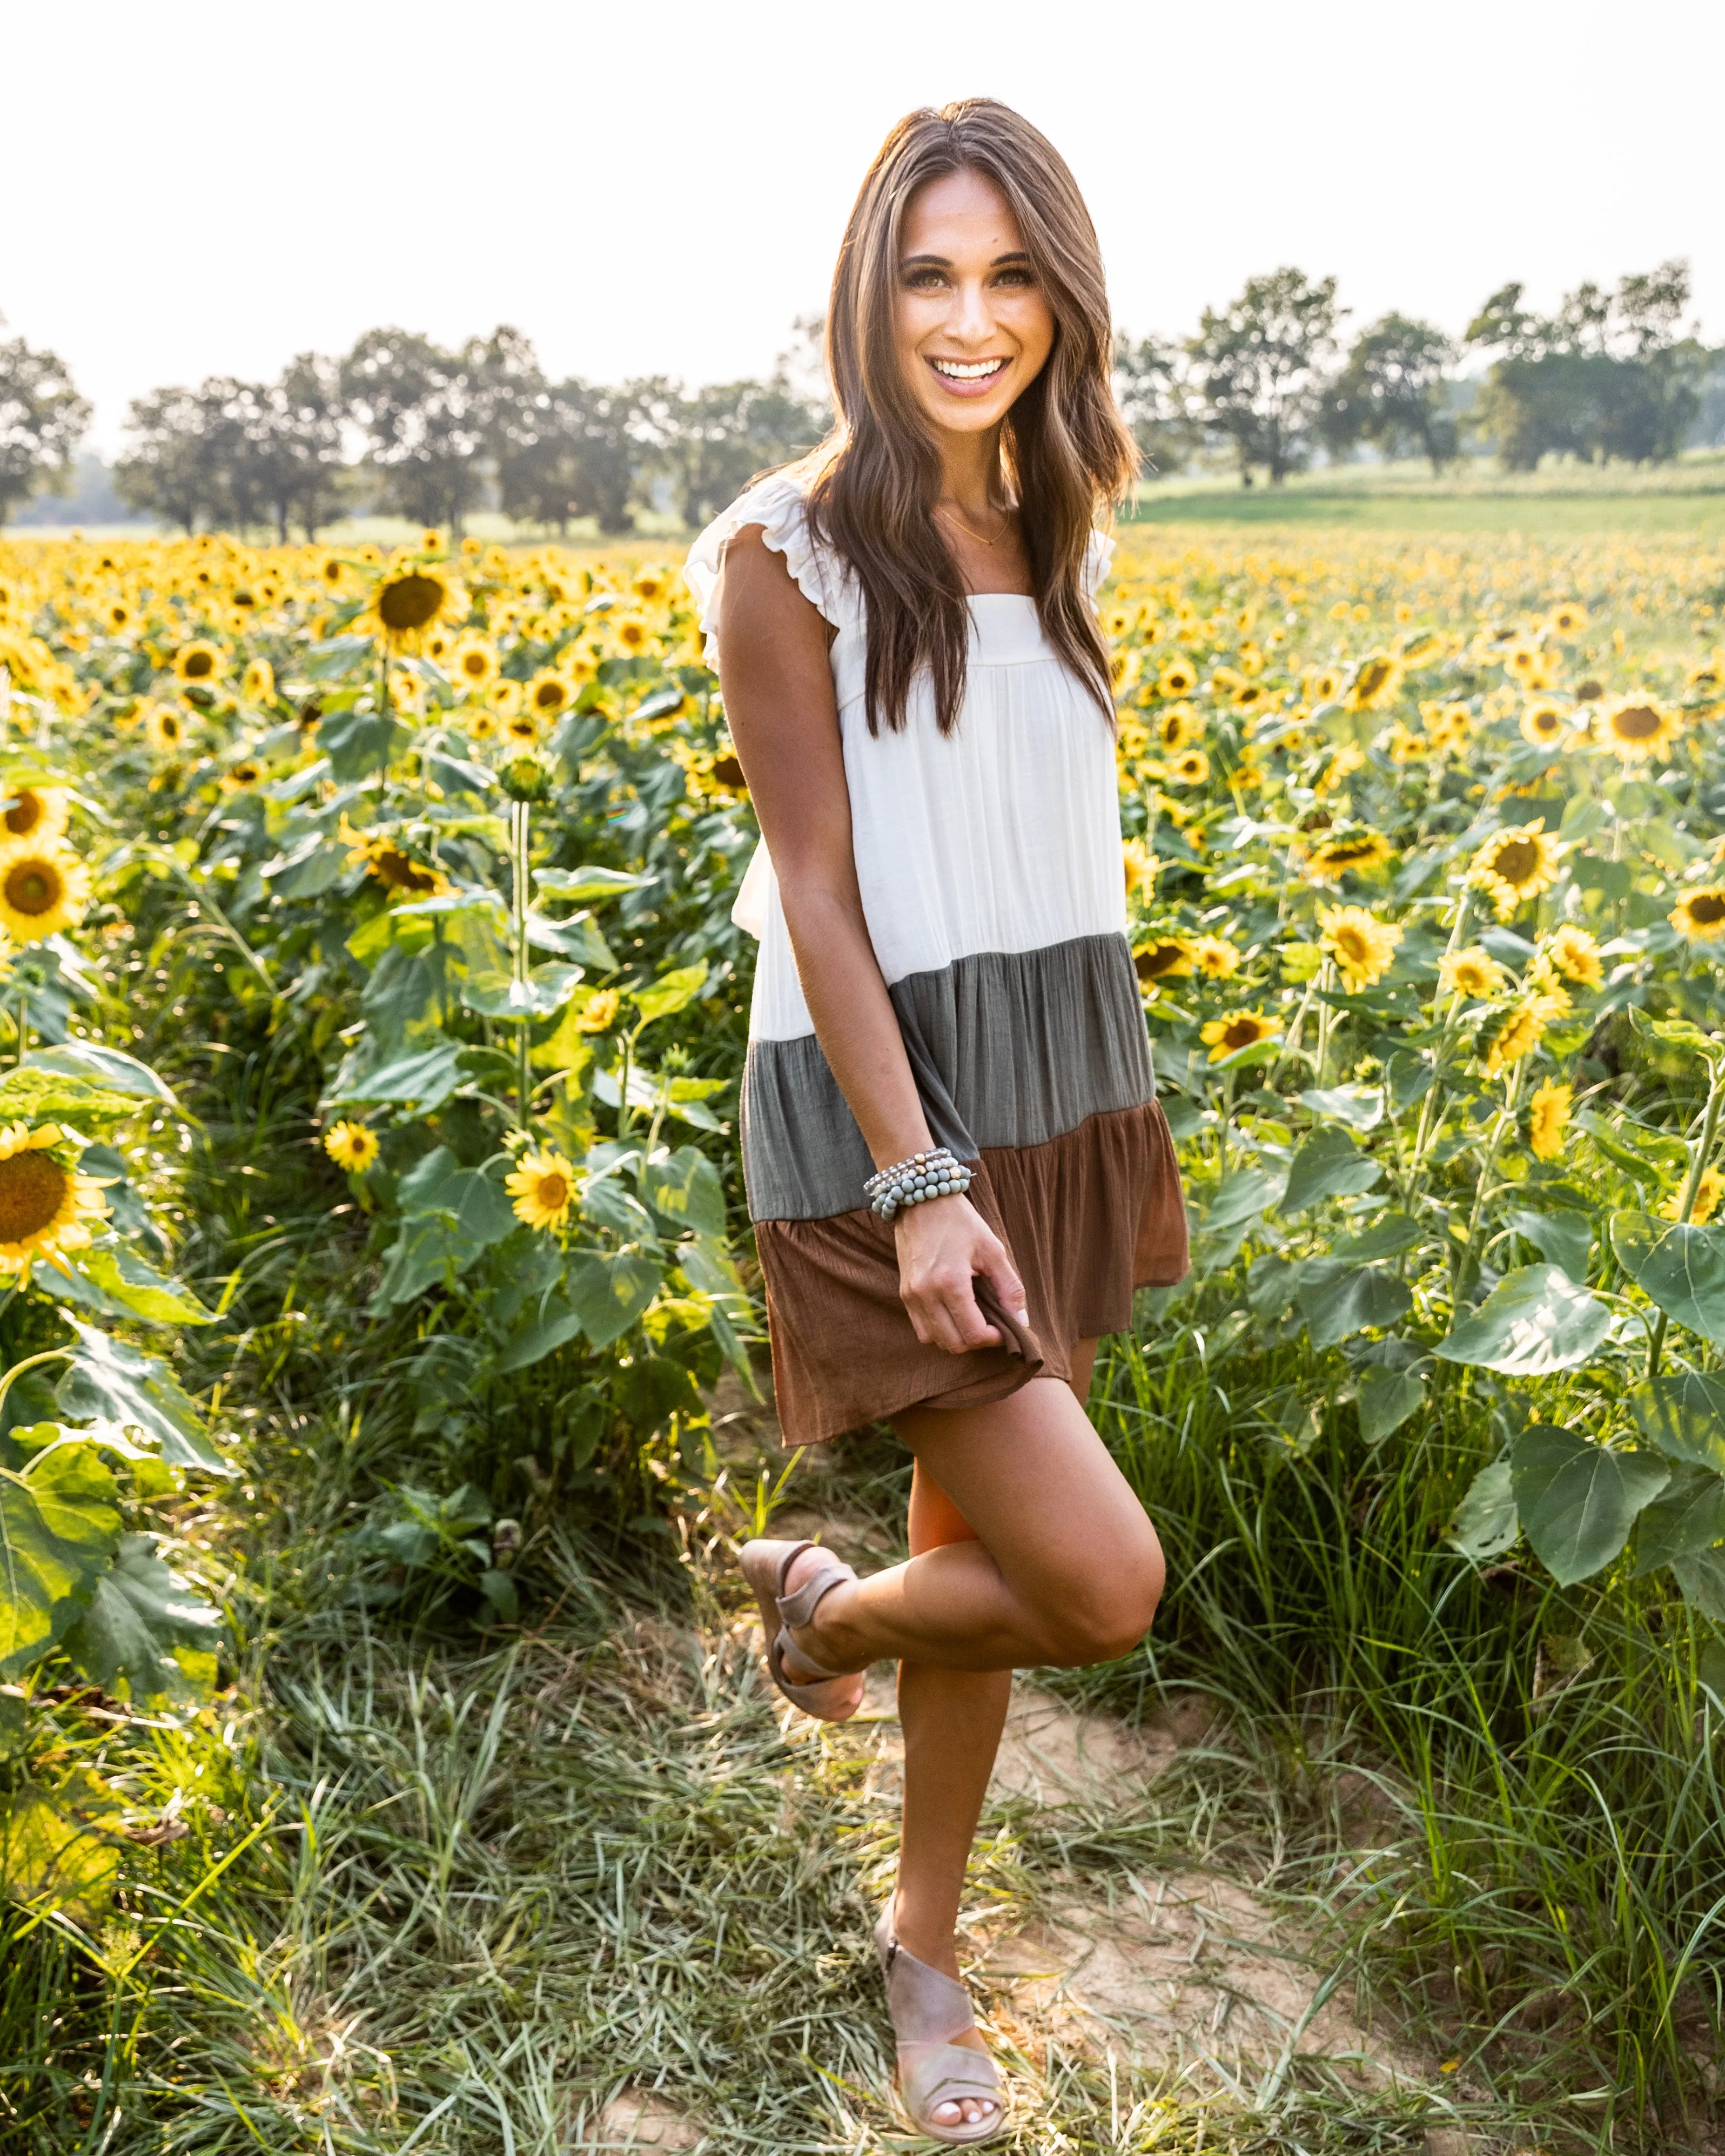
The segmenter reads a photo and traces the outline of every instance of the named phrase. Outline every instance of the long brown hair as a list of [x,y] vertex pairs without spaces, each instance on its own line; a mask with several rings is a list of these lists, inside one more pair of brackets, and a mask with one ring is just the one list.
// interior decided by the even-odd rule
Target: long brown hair
[[1137,468],[1137,449],[1115,403],[1111,379],[1111,327],[1097,237],[1076,183],[1061,156],[1030,122],[995,100],[975,99],[908,114],[889,134],[862,184],[838,256],[827,319],[826,355],[838,418],[809,495],[814,527],[857,575],[867,606],[866,707],[870,731],[903,727],[912,680],[927,668],[942,732],[956,725],[963,696],[969,628],[966,590],[932,516],[942,476],[940,454],[902,372],[893,326],[902,224],[911,196],[927,182],[966,169],[984,175],[1006,198],[1057,326],[1048,362],[1010,409],[1002,431],[1002,484],[1017,501],[1039,615],[1048,640],[1112,718],[1107,655],[1082,579],[1093,522],[1121,495]]

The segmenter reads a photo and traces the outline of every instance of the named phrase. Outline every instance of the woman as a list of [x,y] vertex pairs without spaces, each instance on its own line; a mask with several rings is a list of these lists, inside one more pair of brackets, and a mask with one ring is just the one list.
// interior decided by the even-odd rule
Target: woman
[[738,912],[762,937],[742,1110],[745,1173],[765,1281],[778,1408],[787,1441],[806,1445],[888,1419],[915,1455],[908,1563],[863,1579],[810,1543],[751,1543],[742,1566],[760,1600],[773,1682],[804,1712],[835,1722],[856,1711],[867,1665],[895,1656],[906,1751],[901,1870],[876,1934],[899,2045],[899,2097],[917,2128],[950,2143],[990,2138],[1005,2123],[1000,2087],[959,1980],[955,1931],[966,1865],[1017,1666],[1084,1664],[1127,1653],[1149,1626],[1163,1582],[1157,1536],[1083,1411],[1097,1336],[1128,1325],[1135,1285],[1173,1282],[1186,1270],[1186,1220],[1128,948],[1106,654],[1093,608],[1111,547],[1091,528],[1132,476],[1135,454],[1110,390],[1111,327],[1095,232],[1065,162],[1033,126],[996,102],[913,113],[888,136],[853,209],[832,288],[827,344],[839,424],[814,456],[755,485],[700,539],[689,560],[736,744],[764,834]]

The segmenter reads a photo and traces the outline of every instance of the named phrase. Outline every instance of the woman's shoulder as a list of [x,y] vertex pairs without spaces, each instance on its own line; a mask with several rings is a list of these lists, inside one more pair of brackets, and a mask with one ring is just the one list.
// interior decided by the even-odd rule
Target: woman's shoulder
[[708,665],[717,665],[717,595],[726,546],[739,531],[758,526],[765,546],[783,556],[790,573],[806,598],[834,626],[844,627],[845,580],[828,549],[811,529],[807,498],[817,471],[811,459],[768,473],[754,482],[700,534],[689,550],[683,571],[698,605]]

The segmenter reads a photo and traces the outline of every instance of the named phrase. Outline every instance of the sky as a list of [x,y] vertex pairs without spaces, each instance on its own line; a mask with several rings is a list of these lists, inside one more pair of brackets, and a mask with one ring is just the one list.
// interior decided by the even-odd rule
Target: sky
[[0,331],[59,352],[96,407],[95,445],[116,447],[131,396],[215,373],[268,378],[297,350],[343,351],[367,327],[397,324],[452,342],[507,321],[531,336],[549,370],[603,380],[662,372],[695,383],[768,372],[798,316],[819,311],[849,205],[884,132],[911,106],[986,94],[1017,105],[1063,150],[1086,192],[1101,239],[1117,323],[1134,333],[1183,334],[1253,275],[1286,263],[1337,278],[1354,326],[1394,306],[1459,331],[1487,293],[1516,279],[1543,305],[1572,286],[1688,256],[1703,329],[1725,342],[1725,222],[1717,146],[1725,13],[1717,0],[1450,0],[1437,9],[1378,0],[1237,0],[1077,8],[1055,0],[937,9],[926,0],[619,2],[299,1],[287,10],[204,0],[86,0],[73,12],[0,0],[0,47],[6,53],[8,211],[0,230]]

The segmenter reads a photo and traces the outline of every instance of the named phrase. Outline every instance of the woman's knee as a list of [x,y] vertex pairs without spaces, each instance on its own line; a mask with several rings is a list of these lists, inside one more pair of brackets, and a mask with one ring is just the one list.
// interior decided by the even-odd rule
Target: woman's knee
[[1075,1667],[1119,1659],[1134,1650],[1151,1628],[1164,1588],[1165,1568],[1159,1542],[1147,1520],[1141,1533],[1112,1539],[1091,1553],[1083,1567],[1041,1600],[1040,1619],[1047,1636],[1047,1662],[1052,1666]]

